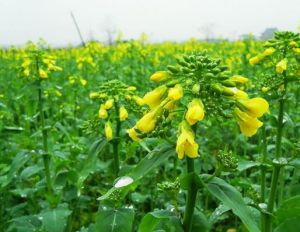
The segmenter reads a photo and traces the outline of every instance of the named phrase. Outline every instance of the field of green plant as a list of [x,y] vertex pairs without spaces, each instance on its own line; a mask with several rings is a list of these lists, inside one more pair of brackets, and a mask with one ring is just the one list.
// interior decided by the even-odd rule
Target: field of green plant
[[256,41],[250,38],[243,41],[230,42],[226,41],[206,42],[193,39],[183,43],[167,42],[150,44],[144,36],[137,40],[124,42],[119,40],[111,46],[92,41],[83,47],[52,48],[42,41],[37,44],[29,43],[21,48],[0,48],[0,231],[17,232],[133,232],[206,232],[210,231],[291,232],[300,232],[300,110],[300,34],[291,32],[278,32],[270,41]]

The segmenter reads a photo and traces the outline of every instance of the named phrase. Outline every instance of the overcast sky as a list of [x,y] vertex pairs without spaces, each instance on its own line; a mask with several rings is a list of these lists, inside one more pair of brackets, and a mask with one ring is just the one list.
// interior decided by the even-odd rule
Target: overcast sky
[[266,27],[276,27],[282,30],[290,30],[297,31],[300,24],[300,0],[0,0],[0,45],[24,44],[28,39],[36,42],[40,37],[53,45],[79,44],[80,41],[71,17],[70,12],[74,13],[85,40],[92,38],[100,40],[107,39],[106,31],[123,31],[125,39],[136,38],[143,32],[147,33],[151,41],[175,40],[180,41],[193,37],[204,38],[207,34],[211,36],[235,39],[240,35],[249,33],[260,34]]

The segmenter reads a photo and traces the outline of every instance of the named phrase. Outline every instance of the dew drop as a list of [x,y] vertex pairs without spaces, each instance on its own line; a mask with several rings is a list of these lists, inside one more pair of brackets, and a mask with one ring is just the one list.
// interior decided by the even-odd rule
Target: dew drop
[[124,187],[131,184],[133,181],[134,180],[130,177],[128,176],[125,176],[118,178],[115,183],[114,186],[115,188],[119,188]]

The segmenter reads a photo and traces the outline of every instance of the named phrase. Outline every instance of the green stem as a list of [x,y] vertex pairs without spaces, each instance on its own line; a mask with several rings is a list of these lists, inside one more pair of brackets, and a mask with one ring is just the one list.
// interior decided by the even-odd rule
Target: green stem
[[[113,153],[114,161],[114,167],[115,175],[117,178],[119,171],[119,144],[120,138],[121,122],[118,116],[116,118],[116,124],[115,137],[113,143],[113,149],[114,155]],[[115,104],[115,108],[117,116],[119,113],[119,108],[117,104]]]
[[266,174],[266,168],[265,164],[267,157],[267,146],[266,133],[266,129],[264,125],[262,132],[263,141],[262,146],[262,151],[261,168],[261,200],[259,200],[263,203],[265,202],[265,198],[266,180],[265,178]]
[[[41,79],[38,79],[37,83],[38,93],[38,107],[40,118],[40,127],[42,131],[43,151],[43,160],[45,172],[46,182],[48,193],[51,194],[53,193],[53,189],[52,184],[50,170],[50,156],[48,152],[48,137],[47,130],[45,127],[45,121],[43,107],[43,92]],[[37,78],[39,78],[39,67],[38,58],[36,58],[36,60]]]
[[[196,199],[197,193],[197,187],[193,180],[192,181],[190,186],[189,186],[186,204],[183,222],[184,230],[185,232],[189,232],[191,231],[192,223],[193,216]],[[187,158],[187,172],[189,173],[193,173],[194,171],[194,160],[188,157]]]
[[281,167],[280,165],[276,165],[273,170],[271,184],[271,190],[269,198],[268,205],[267,209],[268,213],[266,216],[265,221],[265,232],[271,232],[272,230],[272,221],[273,217],[272,212],[273,214],[274,205],[276,198],[276,193],[277,189],[278,181],[279,176]]
[[[276,199],[277,191],[277,187],[280,174],[281,165],[280,165],[273,163],[273,170],[271,183],[271,187],[269,199],[267,209],[268,211],[268,215],[266,215],[265,226],[265,231],[267,232],[271,232],[272,230],[272,226],[273,216],[272,216]],[[278,117],[277,134],[276,139],[275,156],[277,161],[280,159],[282,151],[281,146],[282,141],[283,123],[285,97],[287,89],[287,81],[285,81],[284,84],[284,92],[283,92],[280,100],[279,101],[279,110]]]
[[[262,150],[261,169],[261,197],[260,202],[263,203],[265,203],[266,177],[266,168],[265,164],[267,157],[267,146],[266,133],[266,129],[264,125],[262,132],[263,142],[262,146]],[[265,225],[266,215],[263,211],[262,213],[261,216],[261,230],[264,231],[265,231]]]

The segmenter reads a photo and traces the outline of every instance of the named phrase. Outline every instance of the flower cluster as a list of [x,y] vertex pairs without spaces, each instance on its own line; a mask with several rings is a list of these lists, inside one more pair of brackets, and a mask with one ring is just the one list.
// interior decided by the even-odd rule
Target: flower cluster
[[129,86],[120,81],[116,80],[112,80],[104,83],[100,86],[98,91],[90,93],[89,98],[96,100],[100,100],[101,103],[98,112],[98,118],[101,120],[105,120],[105,130],[104,130],[106,138],[110,141],[114,138],[113,128],[113,124],[112,122],[116,121],[118,125],[118,123],[122,122],[127,120],[129,116],[128,112],[132,112],[136,111],[137,105],[143,104],[142,99],[135,94],[136,87],[132,86]]
[[49,55],[39,50],[32,50],[34,51],[29,51],[29,53],[25,56],[21,65],[21,75],[27,77],[43,79],[47,79],[49,77],[49,73],[53,71],[60,71],[63,69],[62,68],[56,65],[56,59],[53,55]]
[[[199,156],[198,151],[199,146],[196,141],[196,135],[194,127],[207,116],[221,116],[225,118],[235,117],[240,128],[243,134],[247,136],[253,136],[262,124],[257,118],[261,116],[268,111],[268,102],[261,98],[249,98],[247,93],[238,88],[248,82],[248,79],[239,75],[232,76],[227,67],[222,65],[220,60],[210,58],[205,52],[182,57],[176,66],[169,66],[167,71],[157,71],[149,79],[162,85],[145,94],[143,98],[144,103],[149,106],[149,111],[140,119],[136,123],[134,127],[128,130],[129,136],[134,140],[141,138],[153,131],[161,124],[165,121],[176,116],[180,116],[179,128],[179,132],[176,149],[178,156],[181,160],[186,155],[191,158],[195,158]],[[184,117],[182,118],[182,112]]]
[[262,64],[266,69],[258,78],[258,82],[260,83],[262,92],[267,92],[273,89],[276,90],[282,90],[285,83],[291,81],[299,80],[300,74],[300,38],[299,33],[287,32],[279,32],[275,34],[274,38],[269,40],[264,44],[265,50],[260,54],[250,59],[249,62],[251,65],[255,65]]

